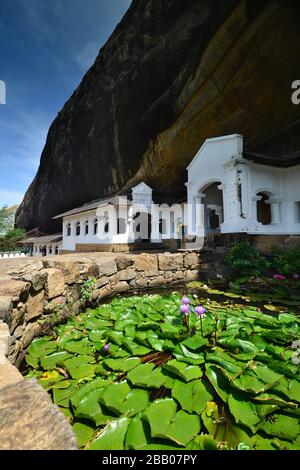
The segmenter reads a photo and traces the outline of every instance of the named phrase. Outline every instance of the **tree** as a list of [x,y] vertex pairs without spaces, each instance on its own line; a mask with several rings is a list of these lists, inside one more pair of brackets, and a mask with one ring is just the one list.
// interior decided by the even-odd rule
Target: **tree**
[[1,208],[0,209],[0,234],[5,235],[8,231],[13,229],[14,227],[15,214],[18,206],[13,206],[9,207],[6,205]]

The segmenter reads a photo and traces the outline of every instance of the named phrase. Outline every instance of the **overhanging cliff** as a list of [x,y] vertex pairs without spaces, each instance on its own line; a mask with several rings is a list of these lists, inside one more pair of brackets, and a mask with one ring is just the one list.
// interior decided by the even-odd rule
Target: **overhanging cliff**
[[[61,226],[52,220],[53,216],[84,203],[128,188],[143,179],[158,193],[181,197],[184,193],[185,169],[205,139],[219,135],[238,132],[244,135],[246,148],[253,151],[267,139],[292,126],[300,117],[300,107],[291,103],[291,82],[300,78],[299,53],[296,46],[300,43],[300,3],[296,0],[155,0],[135,0],[107,43],[101,50],[94,64],[51,125],[37,175],[28,190],[16,216],[16,225],[28,229],[39,227],[42,232],[55,232]],[[276,155],[281,153],[276,142]],[[272,138],[267,147],[272,150]],[[291,141],[294,134],[290,131]]]

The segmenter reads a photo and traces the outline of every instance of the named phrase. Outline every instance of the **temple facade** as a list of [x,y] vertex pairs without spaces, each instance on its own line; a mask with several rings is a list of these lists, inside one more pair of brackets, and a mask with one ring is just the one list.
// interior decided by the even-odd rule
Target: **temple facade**
[[128,194],[119,194],[112,197],[94,201],[58,215],[53,219],[60,219],[62,223],[62,233],[23,240],[30,254],[36,256],[73,252],[112,251],[125,251],[140,247],[157,249],[161,246],[174,248],[187,247],[183,239],[203,240],[210,234],[287,235],[300,235],[300,163],[280,166],[281,160],[277,160],[275,164],[269,164],[244,151],[243,135],[235,134],[207,139],[187,168],[187,200],[170,206],[154,200],[152,188],[143,182],[134,187]]

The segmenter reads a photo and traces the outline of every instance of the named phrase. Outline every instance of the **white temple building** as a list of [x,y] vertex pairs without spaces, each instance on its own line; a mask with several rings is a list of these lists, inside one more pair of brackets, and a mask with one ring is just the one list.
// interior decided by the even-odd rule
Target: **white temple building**
[[165,248],[179,249],[182,235],[202,240],[209,234],[288,235],[300,235],[300,163],[285,167],[280,167],[263,163],[257,158],[255,162],[243,149],[243,136],[235,134],[206,140],[188,167],[187,196],[187,204],[180,203],[170,206],[154,204],[152,190],[144,181],[133,188],[130,193],[97,200],[58,215],[53,219],[62,219],[62,234],[50,235],[28,239],[24,241],[33,256],[48,255],[73,252],[112,251],[127,251],[140,245],[145,248],[151,246],[158,249],[163,243]]
[[241,233],[267,235],[285,235],[300,234],[300,165],[298,164],[285,168],[257,163],[245,157],[243,150],[243,136],[236,134],[206,140],[188,167],[188,182],[186,183],[188,195],[188,203],[193,206],[193,216],[188,228],[188,233],[192,234],[196,232],[205,235],[210,232],[231,233]]

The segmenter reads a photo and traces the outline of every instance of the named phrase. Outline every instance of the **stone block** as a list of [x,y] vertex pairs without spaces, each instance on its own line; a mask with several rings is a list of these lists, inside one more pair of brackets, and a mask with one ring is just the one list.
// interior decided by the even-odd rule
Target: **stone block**
[[113,260],[108,260],[110,261],[106,261],[100,264],[99,265],[99,276],[103,275],[110,276],[116,273],[117,273],[117,266],[115,261]]
[[173,254],[169,253],[158,254],[159,269],[163,271],[176,270],[182,269],[183,265],[183,255],[180,253]]
[[53,268],[58,269],[62,271],[64,275],[65,283],[70,285],[76,283],[80,277],[81,273],[81,267],[79,263],[75,261],[65,261],[49,260],[45,260],[44,262],[45,268]]
[[66,303],[67,302],[66,297],[62,296],[60,296],[52,300],[47,304],[45,305],[44,310],[47,313],[51,313],[61,309]]
[[36,379],[31,379],[27,380],[19,380],[11,385],[7,385],[1,389],[0,400],[0,450],[74,450],[77,448],[75,436],[72,431],[71,427],[66,418],[56,405],[53,405],[50,397],[46,391],[41,387]]
[[7,320],[9,316],[9,314],[12,308],[13,303],[12,298],[11,296],[2,296],[1,294],[0,299],[0,319],[5,320]]
[[190,269],[197,269],[199,266],[199,262],[200,258],[199,253],[186,253],[184,257],[184,267]]
[[36,323],[31,323],[26,326],[24,331],[22,335],[21,342],[22,349],[23,349],[27,348],[33,339],[35,337],[39,335],[41,331],[42,328],[40,324]]
[[126,292],[129,290],[130,290],[130,288],[129,284],[125,281],[119,281],[113,288],[112,293],[114,294]]
[[134,261],[135,269],[138,271],[157,271],[158,269],[157,256],[156,254],[150,254],[142,253],[142,254],[135,257]]
[[29,282],[26,282],[18,280],[8,279],[6,279],[1,281],[0,286],[0,296],[11,297],[13,301],[17,301],[19,300],[23,301],[27,298],[30,287],[31,286]]
[[118,271],[119,270],[125,269],[129,267],[133,264],[133,262],[129,257],[123,256],[118,256],[115,260],[117,267]]
[[1,355],[6,356],[8,353],[8,349],[10,334],[9,329],[7,324],[0,320],[0,357]]
[[65,280],[63,272],[59,269],[54,268],[44,269],[43,271],[46,275],[47,280],[45,285],[46,289],[46,294],[47,298],[51,300],[52,299],[59,296],[64,292],[65,284]]
[[119,281],[129,281],[135,278],[136,277],[136,273],[134,269],[132,268],[127,268],[118,272],[117,276],[118,276]]
[[[0,357],[0,387],[1,391],[0,396],[2,395],[4,388],[8,385],[16,384],[17,382],[22,381],[24,380],[21,374],[16,367],[13,366],[4,356]],[[0,422],[0,434],[1,432],[1,420]],[[0,444],[0,450],[2,447],[0,442]],[[0,414],[1,416],[1,412],[0,410]]]
[[96,284],[96,288],[98,288],[98,289],[108,284],[109,280],[108,276],[103,276],[98,279],[97,278]]
[[166,282],[163,276],[159,276],[155,278],[149,280],[148,285],[150,287],[160,287],[164,285],[165,285]]
[[189,281],[198,280],[199,278],[199,271],[197,270],[188,270],[184,272],[184,277],[185,281]]
[[47,273],[43,270],[37,270],[39,271],[35,271],[27,272],[18,276],[18,279],[23,281],[26,282],[30,282],[31,284],[31,290],[36,291],[40,291],[44,287],[47,277]]
[[28,299],[26,303],[26,321],[28,321],[38,317],[42,315],[43,314],[44,304],[44,291],[42,291],[38,293],[33,295],[31,294]]

